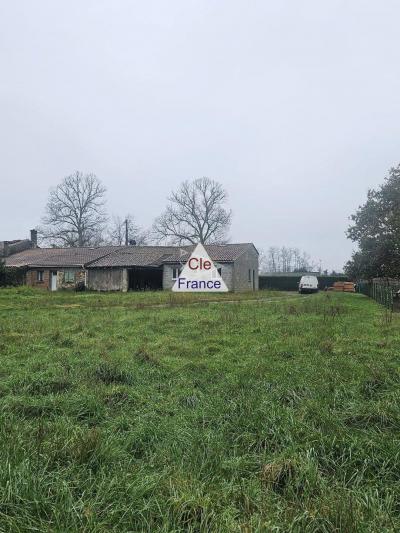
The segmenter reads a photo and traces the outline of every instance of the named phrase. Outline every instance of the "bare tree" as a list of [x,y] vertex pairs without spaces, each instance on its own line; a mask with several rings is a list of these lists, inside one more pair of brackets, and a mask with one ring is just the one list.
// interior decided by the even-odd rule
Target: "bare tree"
[[104,195],[106,190],[94,174],[83,174],[77,171],[63,180],[57,187],[51,190],[46,207],[46,213],[43,219],[44,226],[39,230],[41,239],[54,246],[71,246],[71,247],[96,245],[102,243],[102,233],[107,219],[104,207],[105,202]]
[[227,197],[227,193],[219,183],[207,177],[203,177],[190,182],[185,180],[177,191],[172,193],[168,199],[169,203],[164,213],[156,219],[153,228],[154,237],[159,241],[165,241],[175,244],[194,243],[219,243],[226,242],[226,234],[230,226],[232,213],[224,207]]
[[271,246],[266,253],[262,252],[260,256],[260,270],[263,272],[305,272],[315,270],[315,264],[307,253],[296,248]]
[[260,266],[260,270],[263,272],[278,272],[279,266],[279,248],[275,246],[271,246],[266,252],[260,250],[259,262]]
[[111,225],[108,231],[108,241],[112,244],[120,246],[126,244],[126,236],[128,236],[128,243],[134,240],[137,245],[143,245],[147,244],[149,239],[148,232],[144,230],[138,225],[137,225],[133,216],[129,214],[122,218],[119,216],[113,216]]
[[297,253],[296,260],[296,262],[294,266],[294,270],[301,272],[314,271],[317,267],[315,261],[313,261],[311,257],[307,252],[296,249]]

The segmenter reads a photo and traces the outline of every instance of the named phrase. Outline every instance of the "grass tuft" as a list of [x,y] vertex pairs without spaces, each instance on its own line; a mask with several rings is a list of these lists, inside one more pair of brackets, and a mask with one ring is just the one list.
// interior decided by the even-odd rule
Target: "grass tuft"
[[107,385],[114,384],[126,384],[131,385],[133,382],[133,377],[131,373],[126,371],[117,364],[104,361],[98,365],[94,372],[95,378],[100,381]]
[[290,460],[283,460],[285,461],[274,462],[263,465],[261,472],[261,482],[266,488],[270,488],[276,492],[283,493],[287,486],[291,483],[295,476],[296,470],[294,463]]

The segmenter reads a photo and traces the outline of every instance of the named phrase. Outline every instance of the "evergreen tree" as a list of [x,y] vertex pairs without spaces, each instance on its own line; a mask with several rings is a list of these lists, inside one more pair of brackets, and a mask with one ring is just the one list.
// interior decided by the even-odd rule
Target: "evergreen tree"
[[354,252],[352,258],[346,265],[345,269],[347,274],[353,278],[390,277],[400,277],[400,164],[396,167],[391,169],[383,184],[376,190],[372,189],[368,191],[367,200],[351,217],[352,223],[347,232],[347,237],[358,244],[358,251]]

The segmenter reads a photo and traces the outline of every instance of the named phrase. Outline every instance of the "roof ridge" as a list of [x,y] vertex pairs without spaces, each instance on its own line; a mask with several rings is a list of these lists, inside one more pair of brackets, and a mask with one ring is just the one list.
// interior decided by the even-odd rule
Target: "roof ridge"
[[120,248],[124,246],[120,245],[99,245],[97,246],[83,246],[71,247],[73,246],[65,247],[44,247],[36,248],[34,249],[47,250],[56,250],[54,251],[61,250],[94,250],[102,248]]
[[101,256],[84,263],[84,266],[91,264],[91,263],[100,259],[102,259],[120,251],[121,250],[112,250],[112,251]]

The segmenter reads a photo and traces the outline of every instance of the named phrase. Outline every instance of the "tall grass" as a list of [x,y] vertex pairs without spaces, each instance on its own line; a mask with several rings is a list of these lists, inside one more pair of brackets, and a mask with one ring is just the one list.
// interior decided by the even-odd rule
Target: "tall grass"
[[38,531],[149,531],[173,532],[290,531],[307,532],[396,531],[400,529],[399,446],[399,316],[382,319],[382,309],[367,297],[351,294],[325,294],[287,301],[265,302],[210,305],[151,308],[130,305],[129,295],[58,295],[15,289],[0,293],[0,532]]

